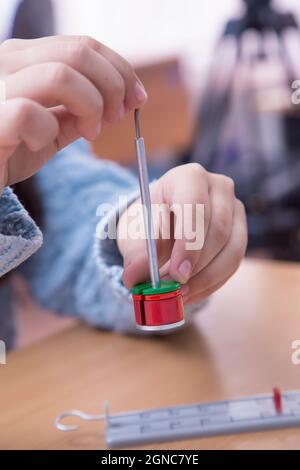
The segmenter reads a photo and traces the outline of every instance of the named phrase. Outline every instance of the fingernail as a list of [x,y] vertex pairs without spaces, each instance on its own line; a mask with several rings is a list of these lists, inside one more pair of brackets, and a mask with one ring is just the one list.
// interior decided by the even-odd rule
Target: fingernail
[[144,102],[147,98],[147,94],[143,86],[138,82],[136,82],[135,87],[135,95],[136,99],[140,102]]
[[181,293],[183,297],[188,295],[188,294],[190,291],[189,287],[186,285],[185,285],[181,287]]
[[178,272],[180,276],[181,280],[181,282],[187,282],[190,277],[191,273],[192,266],[190,261],[188,260],[184,260],[179,267]]
[[123,119],[125,115],[125,107],[123,102],[122,104],[119,111],[119,119],[120,121],[123,120]]

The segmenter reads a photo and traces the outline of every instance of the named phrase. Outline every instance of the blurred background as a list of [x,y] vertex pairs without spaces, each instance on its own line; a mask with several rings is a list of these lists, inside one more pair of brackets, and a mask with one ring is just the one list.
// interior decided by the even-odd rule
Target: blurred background
[[[268,0],[230,0],[203,2],[195,0],[154,0],[150,2],[133,0],[53,0],[55,24],[58,34],[88,34],[117,50],[134,64],[149,93],[149,100],[143,113],[143,128],[154,177],[174,165],[187,161],[200,161],[208,170],[226,173],[234,178],[238,195],[247,206],[249,227],[249,254],[292,260],[300,260],[300,122],[298,116],[299,108],[291,102],[291,83],[300,76],[300,37],[297,23],[300,16],[300,3],[295,0],[274,1]],[[124,123],[105,129],[93,148],[98,155],[111,158],[129,166],[135,165],[132,143],[132,124],[129,117]]]
[[[89,0],[23,0],[11,20],[12,28],[8,31],[3,11],[0,26],[0,31],[14,37],[35,37],[51,34],[80,34],[92,36],[116,50],[133,63],[148,92],[149,99],[142,113],[142,126],[149,157],[151,176],[156,177],[171,167],[179,164],[196,161],[211,171],[224,173],[234,178],[237,193],[246,206],[249,226],[249,242],[248,255],[290,261],[300,261],[300,105],[292,102],[293,82],[300,78],[300,7],[299,0],[212,0],[205,2],[194,0]],[[123,122],[104,129],[92,150],[100,158],[109,158],[135,170],[132,115]],[[25,203],[31,190],[26,182],[18,190]]]

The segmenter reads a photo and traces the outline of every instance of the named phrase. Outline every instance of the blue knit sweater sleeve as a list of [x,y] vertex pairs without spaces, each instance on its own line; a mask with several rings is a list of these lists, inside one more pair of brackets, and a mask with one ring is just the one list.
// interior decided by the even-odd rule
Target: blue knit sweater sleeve
[[33,254],[42,245],[42,234],[17,199],[10,188],[5,188],[0,197],[0,277],[16,267]]
[[[115,240],[101,239],[110,221],[115,219],[115,215],[123,209],[118,206],[119,196],[128,196],[129,202],[137,198],[139,194],[137,178],[129,171],[109,161],[94,159],[85,143],[79,142],[58,154],[38,175],[38,183],[44,209],[45,218],[43,227],[44,245],[25,265],[23,269],[35,298],[44,306],[61,314],[76,316],[95,326],[127,332],[135,332],[135,326],[131,295],[123,285],[121,279],[123,271],[122,260]],[[104,215],[99,215],[98,207],[100,203],[111,204],[111,209]]]

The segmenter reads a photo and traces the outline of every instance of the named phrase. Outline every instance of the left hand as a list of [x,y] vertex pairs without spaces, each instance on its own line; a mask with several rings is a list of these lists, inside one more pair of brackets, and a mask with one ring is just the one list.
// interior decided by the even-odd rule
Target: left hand
[[117,53],[92,38],[81,36],[54,36],[29,40],[12,39],[0,44],[0,94],[3,88],[5,97],[0,96],[0,194],[5,186],[14,184],[31,176],[50,160],[59,150],[81,137],[94,141],[99,134],[102,125],[121,121],[129,110],[142,107],[147,98],[144,88],[131,65]]
[[[171,231],[171,237],[167,239],[159,238],[157,244],[160,272],[161,277],[168,277],[178,281],[182,284],[182,293],[185,302],[192,302],[205,298],[221,287],[233,274],[237,269],[245,253],[247,242],[247,227],[244,206],[235,196],[233,181],[226,176],[209,173],[200,165],[194,163],[178,167],[169,171],[151,186],[151,194],[152,204],[164,204],[170,207],[175,203],[183,207],[184,204],[191,204],[193,217],[195,214],[196,203],[204,204],[204,245],[198,249],[191,250],[186,248],[186,243],[192,241],[184,236],[175,240],[174,227]],[[140,204],[140,200],[135,202],[121,215],[118,227],[118,246],[124,260],[124,270],[123,281],[126,287],[130,288],[134,285],[149,279],[149,269],[147,256],[146,243],[144,239],[133,240],[128,235],[127,221],[130,216],[130,212]],[[183,229],[192,221],[188,214],[183,217]],[[154,223],[161,225],[161,220]]]

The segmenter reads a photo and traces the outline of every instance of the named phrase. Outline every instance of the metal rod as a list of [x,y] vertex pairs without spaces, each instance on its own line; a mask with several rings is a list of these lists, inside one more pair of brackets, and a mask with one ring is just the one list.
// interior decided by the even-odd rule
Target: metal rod
[[157,252],[152,215],[151,200],[149,186],[149,180],[146,156],[144,140],[141,136],[141,132],[139,114],[139,110],[136,109],[134,113],[135,123],[136,138],[135,140],[139,174],[139,180],[142,204],[143,206],[143,213],[146,235],[148,258],[150,270],[150,275],[152,287],[157,287],[160,282],[158,262]]

